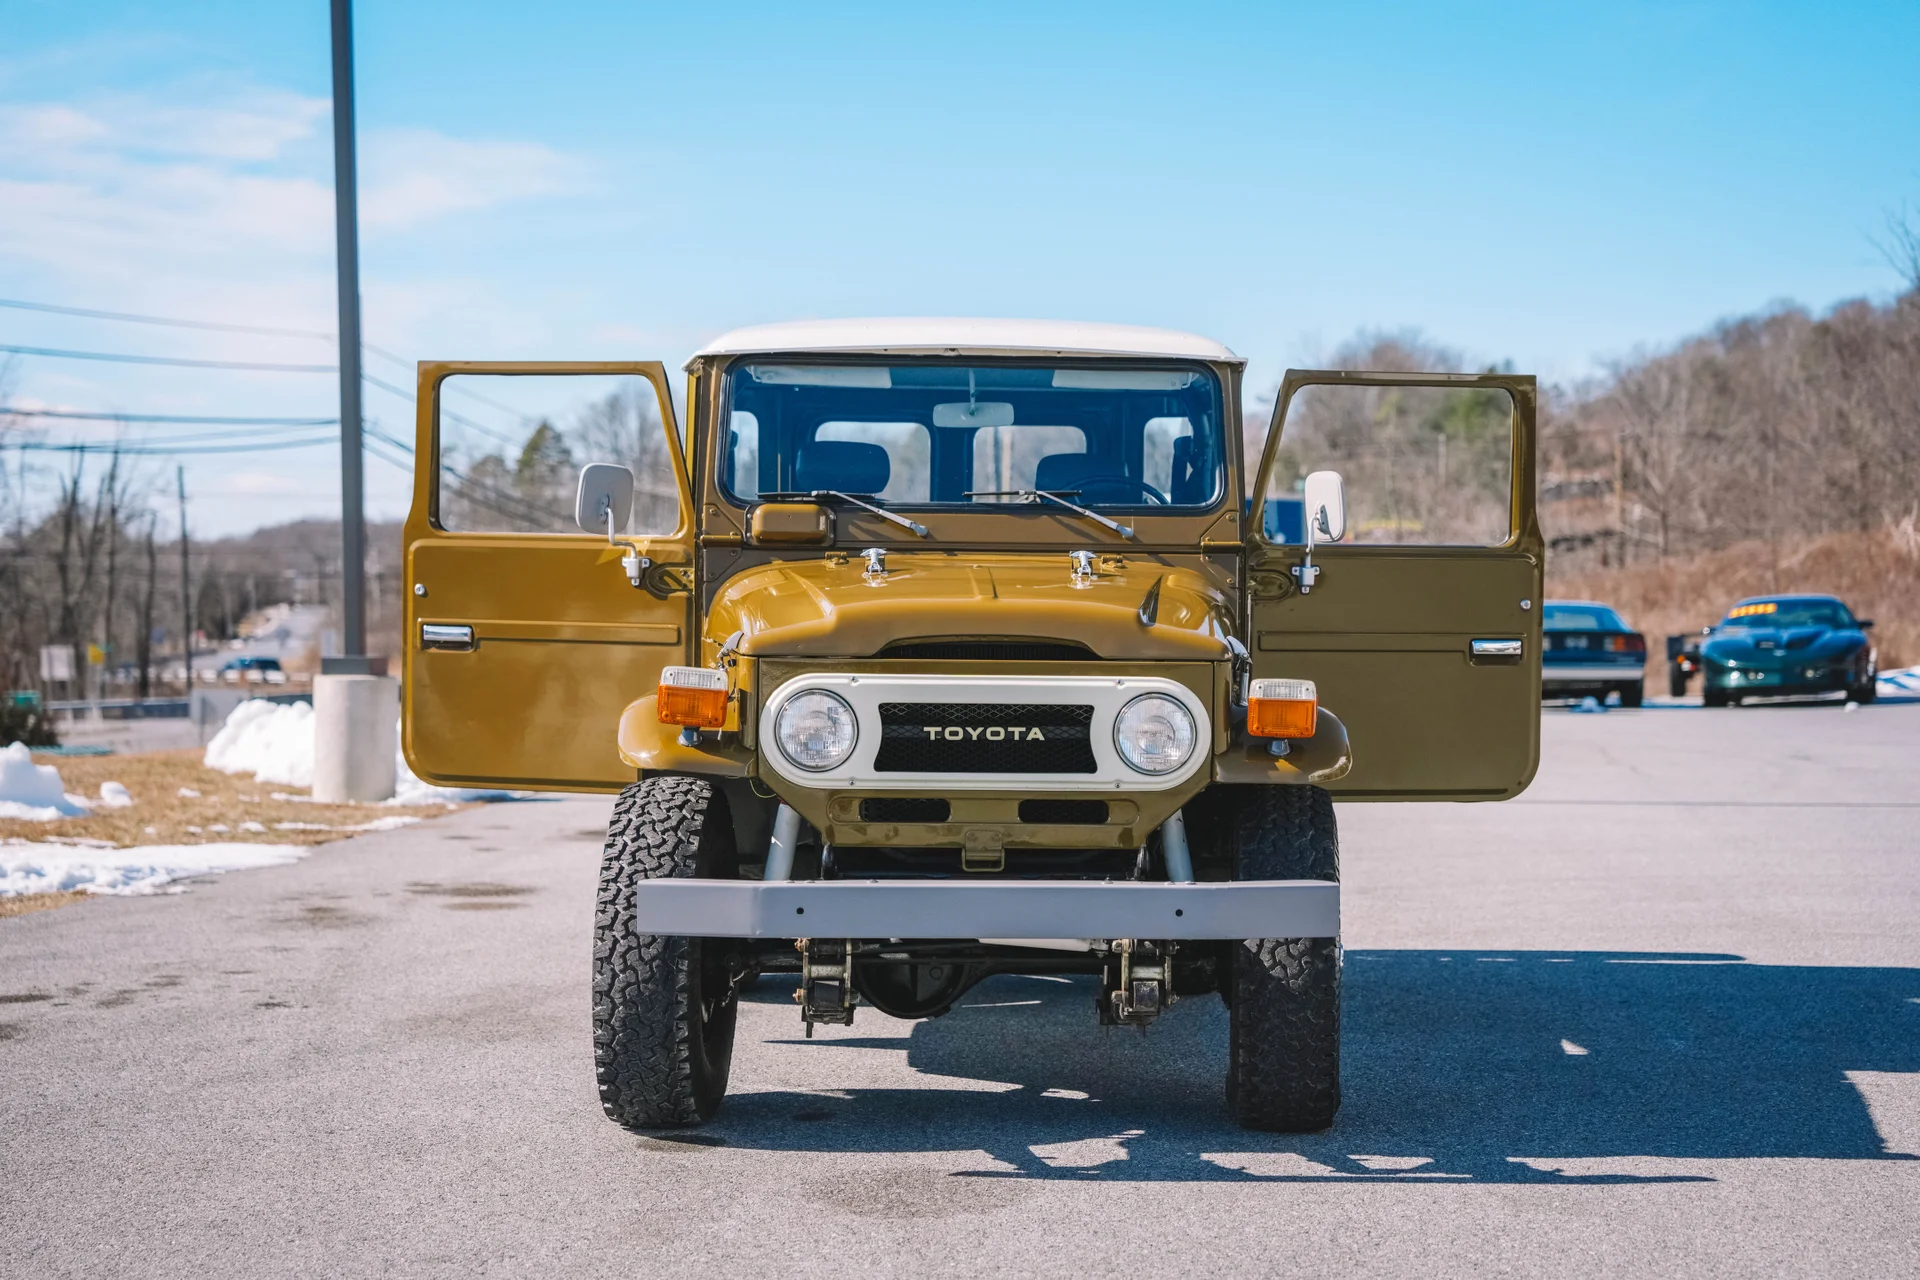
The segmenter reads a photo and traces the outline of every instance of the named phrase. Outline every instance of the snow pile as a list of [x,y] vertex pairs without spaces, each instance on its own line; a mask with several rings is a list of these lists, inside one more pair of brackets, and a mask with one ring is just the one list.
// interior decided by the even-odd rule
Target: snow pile
[[213,873],[290,864],[308,852],[302,846],[236,843],[222,844],[148,846],[123,849],[16,841],[0,844],[0,897],[66,891],[124,895],[153,894],[176,880]]
[[[312,705],[304,702],[282,704],[256,699],[240,703],[205,749],[205,765],[227,773],[252,773],[258,781],[304,787],[312,787],[316,733]],[[396,750],[396,791],[389,804],[415,805],[515,798],[516,793],[495,789],[445,788],[423,782],[409,768],[402,752]]]
[[230,774],[251,773],[259,781],[303,787],[312,786],[314,751],[314,713],[310,702],[280,704],[259,698],[240,702],[205,749],[205,766]]
[[395,795],[388,803],[399,805],[418,805],[444,802],[450,804],[463,802],[512,800],[522,793],[496,789],[446,788],[424,782],[412,772],[401,752],[396,752],[396,784]]
[[1913,694],[1920,695],[1920,666],[1879,672],[1877,683],[1877,692],[1883,694]]
[[131,806],[136,802],[126,787],[118,781],[106,781],[101,783],[98,805],[103,808],[123,808]]
[[16,741],[0,751],[0,818],[46,821],[86,814],[86,802],[65,793],[62,780],[56,766],[33,764],[29,747]]

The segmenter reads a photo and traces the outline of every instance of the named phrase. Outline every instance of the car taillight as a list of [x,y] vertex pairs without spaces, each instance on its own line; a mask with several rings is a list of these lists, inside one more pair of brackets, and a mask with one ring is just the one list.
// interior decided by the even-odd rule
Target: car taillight
[[709,668],[667,667],[662,670],[657,691],[657,717],[660,723],[699,728],[719,728],[725,724],[729,696],[728,677],[724,671]]
[[1637,634],[1608,636],[1604,646],[1608,651],[1619,652],[1646,653],[1646,643],[1643,636]]
[[1250,681],[1247,723],[1249,733],[1257,737],[1281,739],[1312,738],[1317,726],[1317,689],[1314,681],[1287,679],[1262,679]]

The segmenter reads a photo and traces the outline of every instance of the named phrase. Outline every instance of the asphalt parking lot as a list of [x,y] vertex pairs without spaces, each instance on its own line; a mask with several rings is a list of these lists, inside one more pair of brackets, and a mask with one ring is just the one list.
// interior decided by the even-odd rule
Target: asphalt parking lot
[[8,1275],[739,1274],[811,1275],[1244,1274],[1603,1275],[1912,1274],[1920,1242],[1920,704],[1827,705],[1546,714],[1539,781],[1507,805],[1344,806],[1346,1106],[1331,1133],[1301,1138],[1243,1133],[1223,1113],[1224,1012],[1214,997],[1183,1000],[1149,1033],[1099,1031],[1084,983],[1006,977],[979,987],[946,1019],[904,1024],[872,1012],[806,1042],[786,984],[763,982],[744,1011],[731,1095],[717,1123],[696,1135],[633,1136],[604,1121],[593,1094],[588,1033],[588,948],[603,799],[506,804],[318,849],[301,864],[205,881],[181,896],[109,900],[0,921],[0,1262]]

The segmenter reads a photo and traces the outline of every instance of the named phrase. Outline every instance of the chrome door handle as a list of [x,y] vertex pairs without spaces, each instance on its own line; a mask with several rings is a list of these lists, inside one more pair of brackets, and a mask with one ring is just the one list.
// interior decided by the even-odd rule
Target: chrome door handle
[[1474,641],[1469,649],[1473,654],[1474,662],[1519,662],[1526,654],[1526,641],[1509,641],[1509,639],[1484,639],[1484,641]]
[[474,632],[472,625],[423,624],[420,630],[421,648],[429,650],[472,651],[475,647]]

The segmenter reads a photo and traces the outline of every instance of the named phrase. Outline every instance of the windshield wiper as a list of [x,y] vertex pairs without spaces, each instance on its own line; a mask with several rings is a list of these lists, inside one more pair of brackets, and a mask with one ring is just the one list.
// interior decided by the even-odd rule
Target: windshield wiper
[[758,500],[819,500],[828,498],[840,500],[860,507],[907,529],[923,539],[931,536],[927,527],[878,505],[878,498],[871,495],[865,498],[835,490],[815,490],[767,493],[758,495]]
[[[1030,503],[1045,499],[1091,519],[1127,538],[1135,538],[1134,530],[1096,512],[1069,501],[1058,493],[1033,489],[1001,491],[974,491],[966,493],[965,497],[1012,497]],[[1079,491],[1075,490],[1070,492],[1077,495]]]

